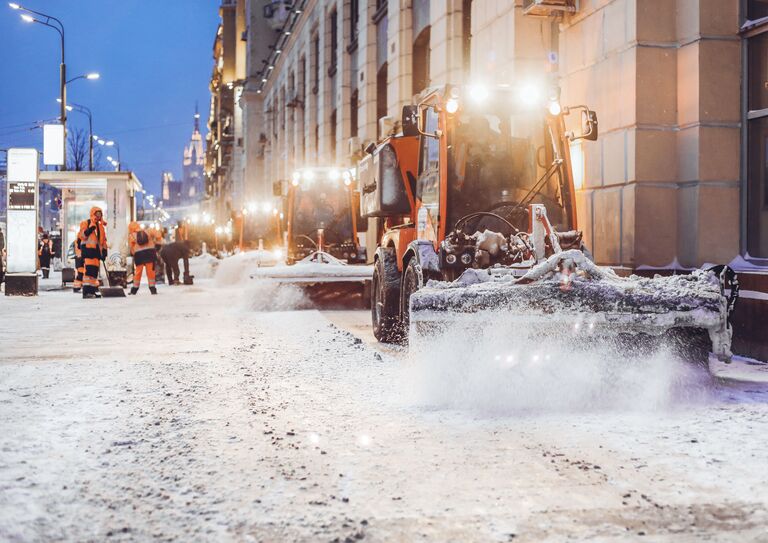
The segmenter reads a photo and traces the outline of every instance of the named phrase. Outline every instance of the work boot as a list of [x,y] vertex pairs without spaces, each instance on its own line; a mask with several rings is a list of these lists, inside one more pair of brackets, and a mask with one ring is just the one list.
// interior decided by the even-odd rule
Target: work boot
[[95,294],[87,292],[83,292],[82,297],[84,299],[91,299],[96,297]]
[[157,293],[156,287],[152,286],[150,286],[149,289],[152,295],[156,295]]
[[73,287],[73,293],[79,293],[81,292],[81,288],[75,287]]
[[138,287],[132,287],[129,294],[132,295],[136,295],[138,290]]

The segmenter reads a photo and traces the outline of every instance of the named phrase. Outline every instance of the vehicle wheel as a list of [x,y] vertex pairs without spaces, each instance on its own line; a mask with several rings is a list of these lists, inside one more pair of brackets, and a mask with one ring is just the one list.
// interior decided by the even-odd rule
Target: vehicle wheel
[[401,320],[405,338],[407,338],[410,320],[410,299],[411,295],[424,286],[424,280],[422,268],[415,258],[411,258],[404,269],[402,282],[400,290],[400,298]]
[[400,274],[397,268],[397,257],[394,249],[383,249],[381,253],[381,258],[376,259],[372,281],[372,293],[373,297],[371,305],[373,332],[378,342],[391,343],[400,341],[402,337],[402,329],[400,320],[399,307]]

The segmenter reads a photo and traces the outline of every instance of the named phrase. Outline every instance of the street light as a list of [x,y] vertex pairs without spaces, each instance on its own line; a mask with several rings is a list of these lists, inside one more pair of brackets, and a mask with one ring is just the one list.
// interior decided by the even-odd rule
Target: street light
[[92,139],[96,141],[103,146],[113,147],[114,146],[117,150],[117,171],[120,171],[121,158],[120,155],[120,147],[115,141],[111,140],[105,140],[96,135],[92,135]]
[[[65,32],[63,24],[59,19],[43,13],[26,8],[14,2],[9,2],[10,9],[25,11],[21,16],[22,20],[28,23],[38,23],[53,29],[59,33],[61,42],[60,82],[60,116],[64,131],[64,147],[63,151],[64,163],[61,167],[62,170],[66,170],[66,122],[67,118],[66,99],[66,75],[65,52]],[[39,16],[45,20],[37,19],[30,14]]]
[[68,80],[65,84],[68,84],[74,81],[79,79],[96,80],[100,78],[100,74],[96,72],[92,72],[92,73],[83,74]]

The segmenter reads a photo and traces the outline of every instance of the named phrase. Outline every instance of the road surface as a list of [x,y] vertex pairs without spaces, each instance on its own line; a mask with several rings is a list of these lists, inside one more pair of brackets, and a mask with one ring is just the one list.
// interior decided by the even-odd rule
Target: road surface
[[[764,385],[713,381],[699,371],[659,357],[625,371],[621,361],[567,352],[546,353],[536,365],[513,366],[511,354],[499,359],[448,341],[427,350],[379,347],[370,335],[366,311],[263,311],[265,291],[222,287],[206,281],[195,287],[162,287],[154,298],[143,288],[137,297],[84,301],[68,292],[45,292],[35,299],[0,298],[0,541],[557,541],[594,538],[604,541],[768,541],[768,394]],[[765,376],[765,366],[741,364],[747,375]]]

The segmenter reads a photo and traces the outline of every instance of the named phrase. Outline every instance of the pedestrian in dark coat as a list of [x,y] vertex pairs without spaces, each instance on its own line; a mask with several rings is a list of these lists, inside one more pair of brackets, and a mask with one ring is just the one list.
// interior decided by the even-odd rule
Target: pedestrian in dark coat
[[191,253],[188,241],[177,241],[165,245],[161,251],[161,255],[166,267],[169,285],[180,284],[180,277],[179,260],[183,258],[184,264],[184,276],[189,277],[189,257]]
[[44,234],[38,245],[38,258],[43,277],[45,279],[49,278],[50,265],[53,255],[53,243],[49,238],[48,234]]

